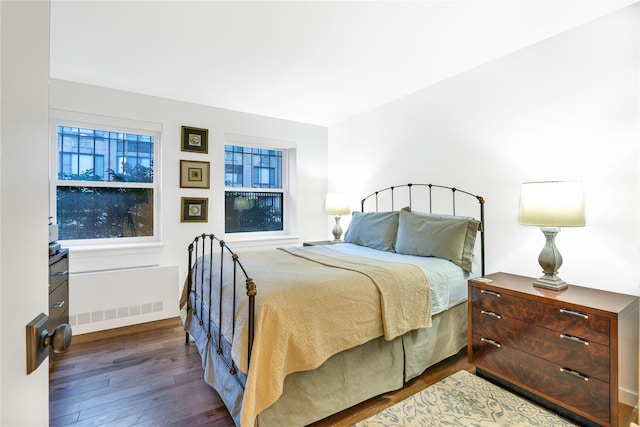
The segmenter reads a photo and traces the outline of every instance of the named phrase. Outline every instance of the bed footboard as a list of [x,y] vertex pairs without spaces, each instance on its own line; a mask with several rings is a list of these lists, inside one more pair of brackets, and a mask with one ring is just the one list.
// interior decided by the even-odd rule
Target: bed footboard
[[[222,277],[232,278],[233,290],[232,294],[234,313],[237,306],[236,301],[236,290],[243,282],[248,299],[247,366],[250,364],[255,330],[255,297],[257,293],[257,289],[253,279],[248,276],[237,255],[220,239],[213,234],[203,234],[195,237],[188,247],[188,275],[187,279],[188,291],[186,311],[192,311],[201,326],[207,329],[207,338],[216,349],[216,354],[220,356],[229,369],[230,374],[234,375],[240,384],[244,385],[238,376],[237,367],[231,357],[224,354],[222,341],[224,338],[220,327],[211,330],[212,320],[218,325],[222,325],[222,310],[219,310],[219,319],[212,319],[212,310],[205,309],[205,303],[208,308],[213,303],[217,303],[221,307],[223,303]],[[191,293],[196,292],[196,284],[199,280],[203,289],[207,289],[208,301],[201,301],[200,307],[192,307]],[[219,274],[211,274],[205,275],[204,261],[208,261],[208,265],[214,267],[214,257],[219,257]],[[226,257],[230,257],[232,261],[232,272],[224,271]],[[234,316],[232,330],[235,336],[236,330]],[[189,333],[186,332],[186,344],[189,344]]]

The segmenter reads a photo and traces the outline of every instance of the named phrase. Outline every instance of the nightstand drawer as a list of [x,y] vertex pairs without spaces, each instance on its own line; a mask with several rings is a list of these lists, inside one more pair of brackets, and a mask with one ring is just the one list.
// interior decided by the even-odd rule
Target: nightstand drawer
[[342,240],[324,240],[322,241],[317,241],[303,242],[303,246],[314,246],[331,245],[335,244],[342,243]]
[[538,321],[542,311],[543,305],[530,300],[513,296],[503,292],[476,287],[472,287],[470,296],[473,307],[496,313],[516,319],[519,319],[529,323],[533,323]]
[[473,307],[502,314],[509,317],[522,320],[529,323],[534,323],[556,331],[600,343],[604,345],[609,345],[609,320],[605,317],[594,315],[568,305],[560,306],[544,303],[530,299],[517,297],[503,292],[495,291],[473,286],[471,292],[471,300]]
[[68,261],[67,257],[63,257],[58,261],[51,265],[49,269],[49,292],[53,291],[61,284],[68,279]]
[[609,347],[595,342],[590,342],[579,337],[554,331],[516,319],[510,318],[494,312],[473,308],[472,317],[473,333],[496,342],[570,368],[574,370],[599,379],[605,382],[609,382]]
[[571,405],[574,410],[583,416],[592,419],[603,420],[609,424],[609,384],[592,377],[583,376],[577,371],[568,371],[565,366],[559,365],[506,346],[498,347],[490,343],[481,341],[481,337],[475,334],[472,339],[473,345],[473,362],[479,369],[485,369],[490,373],[542,395],[549,400]]
[[578,308],[573,308],[566,306],[544,305],[543,313],[539,325],[567,334],[580,337],[587,340],[597,342],[609,346],[610,327],[608,318],[588,313]]
[[63,322],[56,322],[60,317],[67,310],[68,306],[68,281],[64,281],[61,285],[56,288],[49,296],[49,319],[56,324],[63,323],[68,323],[68,320]]

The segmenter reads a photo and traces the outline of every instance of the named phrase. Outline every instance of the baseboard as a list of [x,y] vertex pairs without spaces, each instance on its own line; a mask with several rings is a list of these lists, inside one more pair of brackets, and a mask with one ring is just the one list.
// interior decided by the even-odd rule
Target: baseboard
[[109,338],[143,332],[161,328],[181,326],[181,323],[179,317],[175,317],[143,323],[121,327],[109,329],[73,336],[71,344],[86,343]]
[[639,400],[637,392],[633,391],[631,391],[621,388],[619,388],[619,401],[624,404],[632,407],[636,406]]

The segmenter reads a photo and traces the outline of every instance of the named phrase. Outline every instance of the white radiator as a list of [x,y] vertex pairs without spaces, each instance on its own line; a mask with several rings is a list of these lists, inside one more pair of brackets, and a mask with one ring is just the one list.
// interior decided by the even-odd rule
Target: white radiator
[[178,266],[151,266],[147,267],[76,273],[69,275],[69,322],[75,335],[125,326],[179,316],[178,299],[179,291]]

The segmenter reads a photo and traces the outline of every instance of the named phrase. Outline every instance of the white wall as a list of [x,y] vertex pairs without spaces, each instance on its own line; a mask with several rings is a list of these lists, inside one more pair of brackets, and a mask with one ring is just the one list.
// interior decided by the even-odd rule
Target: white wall
[[455,186],[486,197],[487,272],[502,271],[536,277],[542,275],[536,259],[545,242],[539,228],[518,225],[517,218],[520,183],[532,180],[584,180],[587,227],[562,230],[555,241],[564,259],[559,276],[571,283],[638,295],[640,263],[639,192],[639,100],[640,46],[638,40],[640,4],[623,10],[462,74],[334,126],[329,129],[329,187],[360,196],[392,184],[423,182]]
[[[84,251],[70,247],[70,313],[73,319],[84,318],[93,311],[104,313],[128,304],[127,294],[123,294],[117,302],[109,297],[111,307],[97,307],[96,301],[102,299],[100,294],[83,292],[77,288],[82,283],[74,273],[85,271],[154,265],[167,266],[178,266],[178,277],[174,284],[175,300],[165,302],[162,312],[108,321],[100,320],[94,324],[77,327],[74,332],[86,332],[177,315],[178,295],[186,274],[187,248],[194,236],[204,232],[224,236],[224,155],[225,133],[271,139],[296,143],[297,176],[295,180],[297,188],[297,217],[291,218],[297,226],[297,233],[286,240],[265,242],[272,245],[285,244],[325,238],[329,232],[323,206],[327,180],[327,129],[322,127],[181,102],[53,79],[49,84],[51,114],[62,115],[73,112],[149,123],[162,128],[161,145],[160,198],[162,207],[160,228],[161,245],[139,249]],[[198,160],[211,162],[211,190],[183,189],[179,188],[179,160]],[[209,197],[209,223],[180,223],[180,201],[181,197]],[[180,147],[180,134],[182,125],[209,129],[209,154],[181,152]],[[148,293],[148,301],[136,301],[136,306],[157,302],[161,295],[166,295],[166,288],[153,281],[141,283],[131,275],[131,285],[136,287],[136,294]],[[235,242],[231,235],[227,239],[236,252],[264,246],[264,242]]]
[[[360,196],[387,186],[415,182],[451,185],[483,196],[486,201],[486,252],[487,272],[502,271],[534,277],[542,275],[536,259],[545,242],[539,228],[519,225],[517,221],[520,183],[533,180],[584,180],[586,203],[586,228],[564,228],[555,240],[564,259],[559,275],[567,282],[640,296],[639,158],[640,132],[640,42],[640,3],[613,14],[577,28],[331,127],[329,131],[329,187]],[[637,399],[637,377],[623,372],[637,372],[637,357],[622,354],[621,397],[632,406]],[[637,349],[637,337],[626,337],[624,343]]]
[[0,6],[1,73],[0,179],[0,426],[46,426],[48,419],[48,360],[30,375],[26,374],[26,341],[25,326],[40,313],[48,313],[47,219],[48,215],[47,154],[47,86],[49,70],[49,2],[15,2],[1,1]]

